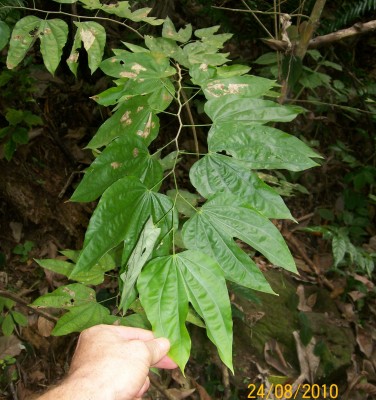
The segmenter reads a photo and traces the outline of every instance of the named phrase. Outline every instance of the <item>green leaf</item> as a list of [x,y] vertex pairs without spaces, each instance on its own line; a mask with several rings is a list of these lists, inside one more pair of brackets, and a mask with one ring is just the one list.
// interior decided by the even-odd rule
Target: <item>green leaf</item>
[[143,138],[148,145],[154,140],[158,133],[159,127],[159,119],[147,104],[148,96],[138,96],[132,98],[120,105],[116,112],[102,125],[87,146],[87,148],[94,149],[99,148],[108,144],[114,139],[119,136],[126,135],[137,135]]
[[59,287],[51,293],[46,294],[36,299],[32,304],[32,306],[43,307],[48,307],[68,309],[72,307],[83,305],[95,301],[95,291],[91,288],[79,283],[75,283],[64,286]]
[[41,20],[39,27],[40,48],[42,55],[44,63],[48,71],[53,75],[60,62],[63,47],[64,47],[67,40],[68,32],[68,26],[65,21],[58,19],[52,19],[50,20]]
[[102,60],[106,41],[106,32],[103,26],[93,21],[89,21],[87,22],[74,22],[77,28],[71,53],[67,61],[68,65],[72,72],[76,75],[78,63],[79,53],[78,51],[81,46],[82,41],[88,56],[88,62],[92,75],[100,64]]
[[12,109],[8,109],[5,116],[6,120],[8,121],[10,125],[16,125],[22,123],[24,118],[24,114],[23,110]]
[[15,327],[14,321],[10,313],[8,313],[4,318],[4,319],[2,323],[2,329],[4,336],[9,336],[12,334]]
[[66,335],[73,332],[79,332],[95,325],[106,323],[110,315],[110,310],[103,306],[95,302],[91,302],[89,303],[80,305],[80,306],[71,307],[68,312],[61,317],[58,321],[52,332],[53,335],[57,336],[61,336]]
[[190,349],[190,340],[185,324],[188,311],[188,301],[192,304],[195,310],[205,322],[209,338],[215,344],[224,363],[232,370],[232,324],[230,304],[224,278],[219,267],[212,259],[201,253],[193,251],[187,251],[175,255],[157,258],[149,262],[142,271],[138,283],[138,287],[141,302],[144,307],[156,335],[169,338],[171,344],[170,355],[183,371],[188,360]]
[[24,128],[17,126],[14,130],[12,134],[12,140],[14,140],[14,142],[20,144],[24,144],[28,143],[29,140],[28,131],[26,128]]
[[0,51],[7,45],[9,40],[10,34],[10,29],[8,25],[3,21],[0,21]]
[[55,2],[63,4],[73,4],[77,2],[79,0],[52,0]]
[[267,281],[257,266],[245,252],[240,249],[229,234],[218,227],[213,225],[212,221],[204,216],[198,214],[187,221],[183,228],[183,239],[186,247],[193,250],[200,250],[217,261],[227,279],[249,288],[268,293],[274,293]]
[[266,94],[275,84],[275,82],[271,80],[259,77],[247,75],[249,76],[241,76],[218,79],[214,79],[207,81],[203,88],[206,99],[217,98],[228,95],[236,95],[238,99],[242,97],[253,98],[257,98]]
[[107,75],[118,78],[127,78],[135,80],[140,83],[147,79],[165,78],[175,74],[175,68],[171,67],[169,59],[162,55],[150,53],[136,53],[122,52],[115,56],[103,61],[100,66],[103,72]]
[[[235,196],[228,194],[221,194],[213,197],[191,218],[183,226],[183,241],[189,249],[198,249],[218,260],[228,279],[248,287],[256,289],[252,284],[251,279],[252,271],[247,274],[246,267],[241,268],[241,262],[235,262],[240,256],[234,245],[230,245],[232,238],[238,238],[260,252],[273,263],[285,269],[295,273],[297,272],[294,261],[282,236],[276,227],[266,218],[253,209],[244,204]],[[245,285],[242,280],[249,275]]]
[[260,125],[251,126],[246,124],[229,122],[218,124],[214,124],[210,130],[208,140],[209,151],[224,151],[240,160],[246,161],[249,166],[254,169],[286,169],[294,171],[299,171],[319,165],[310,159],[313,158],[322,158],[318,154],[298,139],[279,130],[271,127]]
[[4,148],[4,155],[7,161],[10,161],[12,158],[17,147],[15,141],[14,141],[11,139],[10,139],[5,143]]
[[128,176],[133,176],[139,178],[149,189],[158,190],[163,177],[162,167],[158,161],[150,157],[148,150],[143,139],[135,135],[133,136],[124,135],[110,143],[106,148],[95,160],[87,170],[82,181],[76,189],[71,198],[72,201],[87,202],[92,201],[99,197],[106,189],[119,179]]
[[184,53],[182,48],[173,40],[165,38],[159,37],[154,37],[146,35],[145,38],[145,44],[151,52],[155,53],[159,53],[164,56],[175,59],[179,63],[184,66],[187,66],[188,62],[188,58]]
[[154,224],[161,228],[161,237],[164,243],[159,246],[161,250],[170,249],[170,235],[173,223],[177,218],[173,210],[173,203],[168,197],[161,194],[152,192],[135,177],[125,177],[117,181],[105,191],[98,205],[91,218],[85,237],[84,246],[71,277],[74,279],[76,274],[83,271],[89,271],[98,261],[102,256],[125,240],[125,248],[123,256],[123,262],[127,260],[135,245],[147,219],[152,215]]
[[126,312],[130,305],[135,299],[135,284],[143,267],[150,257],[156,244],[161,231],[161,229],[155,227],[151,218],[146,223],[135,248],[132,253],[127,264],[127,270],[120,275],[120,279],[123,283],[121,298],[119,305],[119,308]]
[[234,76],[238,76],[246,74],[250,71],[250,67],[246,65],[234,64],[235,65],[217,67],[217,76],[220,78],[229,78]]
[[183,371],[189,357],[191,345],[190,338],[185,323],[188,311],[188,299],[183,280],[176,265],[176,256],[166,256],[157,258],[152,260],[144,267],[138,280],[137,287],[142,305],[152,326],[154,332],[157,337],[165,337],[169,339],[171,344],[169,355],[179,366]]
[[228,95],[222,97],[210,99],[205,105],[205,111],[208,115],[217,125],[229,122],[235,122],[254,124],[263,124],[273,122],[288,122],[292,120],[300,113],[304,111],[301,107],[280,105],[272,101],[250,98],[241,98],[236,95]]
[[15,311],[11,311],[11,315],[13,319],[18,325],[22,326],[26,326],[28,325],[28,321],[27,317],[23,314],[19,312]]
[[332,242],[332,248],[334,259],[334,265],[337,266],[343,259],[348,249],[348,245],[349,241],[348,237],[342,234],[338,233],[338,234],[333,235]]
[[181,190],[171,189],[173,190],[168,190],[166,194],[173,200],[176,208],[178,212],[186,216],[192,216],[195,212],[195,207],[200,197],[199,195],[189,192],[185,190]]
[[162,32],[162,37],[169,39],[172,39],[183,43],[188,42],[192,35],[192,26],[193,25],[189,24],[184,28],[182,28],[177,32],[170,18],[168,17],[164,20]]
[[40,25],[41,19],[35,16],[30,15],[19,20],[16,24],[12,32],[10,42],[10,46],[8,52],[6,64],[8,69],[12,69],[16,67],[23,59],[33,43],[36,40]]
[[223,64],[230,60],[226,57],[230,54],[228,53],[218,53],[217,50],[220,46],[215,45],[208,43],[195,42],[185,45],[183,51],[184,55],[188,60],[189,66],[196,64],[200,64],[204,66],[208,66],[209,65],[214,66]]
[[[98,285],[104,281],[104,273],[110,270],[115,269],[116,266],[112,258],[106,253],[99,261],[90,271],[85,272],[76,274],[74,280],[81,283],[88,285]],[[68,277],[70,276],[73,270],[75,265],[73,263],[62,260],[56,259],[44,259],[42,260],[35,260],[41,267],[52,271]],[[62,251],[61,254],[67,254],[67,251]],[[78,253],[77,257],[78,259],[79,252]]]
[[246,164],[233,158],[227,156],[214,153],[209,153],[193,165],[190,171],[190,179],[193,185],[203,197],[208,198],[214,194],[222,192],[228,192],[234,194],[241,200],[248,203],[254,208],[266,217],[272,218],[293,219],[290,212],[279,195],[259,178],[256,173],[250,171]]

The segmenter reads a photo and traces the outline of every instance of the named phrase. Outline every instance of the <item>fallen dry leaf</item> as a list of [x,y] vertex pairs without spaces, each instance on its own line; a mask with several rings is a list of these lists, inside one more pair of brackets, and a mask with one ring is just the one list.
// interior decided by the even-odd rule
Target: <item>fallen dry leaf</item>
[[264,357],[267,364],[271,366],[283,374],[287,376],[291,376],[296,374],[292,367],[287,363],[284,357],[279,345],[277,341],[272,339],[268,341],[265,345],[264,350]]
[[193,389],[186,390],[182,389],[170,388],[172,389],[168,389],[165,391],[169,393],[168,394],[178,400],[184,399],[188,397],[193,393],[194,393],[196,389],[193,388]]
[[356,391],[357,390],[361,390],[363,391],[369,395],[376,395],[376,386],[369,383],[360,383],[355,386]]
[[294,331],[293,334],[296,344],[296,345],[301,373],[301,376],[304,375],[307,381],[314,384],[315,375],[316,377],[316,372],[320,363],[320,358],[314,354],[314,349],[316,345],[316,340],[313,336],[307,346],[304,346],[301,341],[300,336],[298,331]]
[[20,354],[23,349],[25,349],[24,345],[22,343],[16,336],[12,335],[10,336],[0,336],[0,360],[6,358],[4,357],[8,356],[14,357]]
[[204,387],[199,384],[193,379],[192,378],[192,383],[195,387],[200,397],[200,400],[212,400],[211,396],[209,395]]
[[373,350],[373,344],[372,335],[370,331],[370,330],[362,328],[363,327],[356,326],[356,340],[358,344],[360,349],[368,358],[371,357]]
[[55,325],[52,321],[50,321],[45,318],[41,316],[39,316],[37,324],[39,334],[44,337],[48,337],[51,336],[51,333]]

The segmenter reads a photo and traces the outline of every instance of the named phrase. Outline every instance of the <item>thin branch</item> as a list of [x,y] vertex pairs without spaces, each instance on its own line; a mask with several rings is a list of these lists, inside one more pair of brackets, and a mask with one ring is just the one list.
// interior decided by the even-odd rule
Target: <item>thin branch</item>
[[184,103],[188,116],[189,120],[191,124],[190,126],[192,131],[195,146],[195,150],[197,155],[197,158],[199,158],[199,146],[197,136],[196,126],[195,126],[193,117],[189,103],[189,100],[184,90],[182,88],[181,93],[182,97],[184,101]]
[[[329,34],[316,37],[310,40],[308,45],[308,49],[313,49],[317,48],[337,42],[346,38],[356,36],[370,32],[376,30],[376,20],[374,20],[364,23],[357,23],[351,27],[340,30]],[[279,40],[260,39],[274,50],[283,51],[287,49],[287,43],[283,41]]]
[[[279,15],[283,14],[282,12],[268,11],[264,11],[249,9],[251,8],[245,9],[239,9],[227,7],[217,6],[211,6],[212,8],[217,9],[230,11],[256,14],[271,15]],[[297,13],[298,14],[290,14],[291,17],[293,17],[310,18],[306,15]]]
[[[128,25],[123,22],[113,19],[106,17],[90,16],[86,16],[80,15],[79,18],[81,19],[100,20],[105,21],[109,21],[120,25],[125,27],[133,32],[143,39],[144,38],[142,34],[141,34],[135,29]],[[47,14],[56,14],[65,15],[70,17],[77,18],[77,15],[70,13],[61,11],[48,11],[35,8],[28,7],[10,6],[2,6],[1,8],[19,9],[31,11],[39,12]]]
[[56,317],[44,311],[34,307],[30,306],[27,301],[21,298],[15,294],[9,291],[5,290],[0,290],[0,297],[6,298],[14,301],[18,304],[27,308],[33,312],[34,313],[44,317],[45,318],[51,321],[56,323],[58,320]]

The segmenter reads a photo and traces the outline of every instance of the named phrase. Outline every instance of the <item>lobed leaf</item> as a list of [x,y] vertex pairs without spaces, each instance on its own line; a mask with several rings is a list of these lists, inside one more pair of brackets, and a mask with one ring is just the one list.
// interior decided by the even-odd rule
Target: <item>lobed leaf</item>
[[289,210],[279,195],[259,178],[256,173],[252,172],[246,164],[231,157],[214,153],[209,153],[193,165],[190,171],[190,180],[197,190],[203,197],[208,198],[217,193],[226,192],[234,194],[240,200],[248,203],[255,209],[265,216],[271,218],[293,219]]
[[235,122],[251,124],[263,124],[273,122],[288,122],[292,120],[300,113],[304,111],[301,107],[280,105],[272,101],[259,99],[238,97],[240,96],[230,94],[228,95],[211,99],[205,104],[205,111],[215,124],[231,122]]
[[142,271],[138,283],[138,287],[141,302],[144,307],[148,317],[157,336],[163,336],[169,338],[171,345],[170,355],[183,371],[189,357],[190,347],[190,339],[185,324],[188,312],[188,301],[192,304],[197,313],[204,320],[209,338],[217,347],[222,360],[232,370],[232,324],[230,303],[224,278],[217,263],[205,255],[195,251],[187,251],[178,254],[154,259],[148,263]]
[[136,135],[142,137],[148,145],[154,140],[158,133],[159,127],[159,120],[157,116],[147,104],[149,96],[136,96],[122,103],[114,114],[107,120],[102,125],[86,147],[91,149],[95,149],[109,144],[114,139],[120,136],[125,135],[129,136]]
[[162,32],[162,37],[173,40],[178,41],[183,43],[188,42],[192,35],[192,25],[190,24],[186,25],[186,27],[181,29],[177,32],[170,18],[168,17],[164,20]]
[[[210,241],[212,250],[208,249],[207,252],[218,253],[219,258],[223,252],[223,240],[234,238],[238,238],[260,252],[273,263],[285,269],[295,273],[297,272],[295,264],[290,252],[282,236],[276,227],[265,217],[253,209],[244,204],[234,196],[229,194],[221,194],[213,197],[208,201],[204,205],[197,213],[184,224],[183,231],[183,240],[187,247],[193,249],[197,248],[204,252],[204,244],[200,244],[199,236],[206,245]],[[222,259],[219,263],[225,271],[226,267],[224,264],[225,258]],[[239,279],[235,280],[236,274],[232,272],[233,280],[238,283],[242,284]],[[218,232],[222,239],[218,240]],[[203,237],[208,236],[206,240]]]
[[262,125],[252,125],[247,123],[221,122],[213,124],[209,132],[208,139],[208,146],[210,151],[225,151],[240,160],[246,161],[249,167],[255,169],[286,169],[294,171],[299,171],[319,165],[310,158],[322,158],[318,154],[300,140],[293,136],[285,133],[278,129]]
[[252,98],[257,98],[264,95],[275,85],[274,81],[264,78],[249,75],[247,76],[231,76],[227,78],[208,80],[202,88],[207,99],[218,98],[228,95],[236,95],[238,99],[243,97]]
[[268,293],[274,293],[269,284],[257,266],[253,261],[244,251],[239,248],[230,235],[212,224],[208,217],[197,214],[185,223],[182,232],[184,243],[188,249],[199,250],[216,260],[221,268],[226,279],[252,289]]
[[78,65],[79,51],[82,42],[88,55],[88,62],[92,75],[100,64],[102,60],[106,41],[106,32],[103,26],[93,21],[89,21],[87,22],[74,22],[77,28],[71,53],[67,60],[67,63],[72,72],[76,75]]
[[125,240],[123,258],[123,264],[126,262],[136,243],[147,219],[152,216],[154,223],[161,228],[161,235],[163,242],[159,247],[160,252],[170,247],[169,234],[172,230],[173,222],[177,220],[173,210],[173,203],[168,197],[161,194],[152,192],[135,177],[126,177],[118,180],[105,191],[99,203],[90,220],[86,234],[83,248],[70,278],[75,279],[76,274],[83,271],[90,271],[102,256]]
[[125,135],[118,138],[109,144],[104,151],[100,154],[86,171],[84,177],[71,197],[71,201],[87,202],[92,201],[99,197],[110,186],[119,179],[128,176],[133,176],[140,179],[147,187],[154,190],[158,190],[163,177],[162,167],[159,162],[151,157],[143,139],[135,135],[131,136]]

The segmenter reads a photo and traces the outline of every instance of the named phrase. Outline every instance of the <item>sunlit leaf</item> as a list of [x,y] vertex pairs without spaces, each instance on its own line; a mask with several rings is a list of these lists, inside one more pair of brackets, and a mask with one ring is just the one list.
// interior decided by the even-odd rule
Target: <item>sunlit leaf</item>
[[190,171],[190,178],[192,183],[201,195],[207,198],[214,194],[222,192],[229,192],[235,195],[240,199],[248,203],[263,215],[270,218],[281,218],[292,219],[290,212],[279,195],[259,178],[256,173],[252,172],[246,164],[233,158],[215,153],[209,153],[193,165]]
[[73,201],[88,202],[96,199],[111,185],[119,179],[128,176],[134,176],[138,178],[149,188],[153,188],[153,190],[158,190],[163,176],[162,168],[159,162],[151,157],[143,139],[135,135],[132,136],[124,135],[110,143],[102,153],[98,156],[85,173],[84,177],[70,199]]
[[319,165],[310,158],[320,158],[320,156],[300,140],[275,128],[262,125],[251,125],[240,123],[230,122],[222,123],[214,124],[210,130],[208,140],[209,150],[219,152],[224,151],[240,160],[246,161],[250,168],[257,169],[286,169],[294,171],[299,171]]
[[171,345],[170,355],[183,371],[188,360],[190,348],[190,339],[185,326],[188,310],[188,301],[192,304],[195,310],[205,322],[208,336],[217,347],[223,362],[232,370],[232,325],[230,304],[224,278],[217,263],[202,253],[191,251],[187,251],[175,255],[157,258],[149,262],[143,270],[138,281],[138,287],[141,301],[157,336],[163,336],[169,338]]

